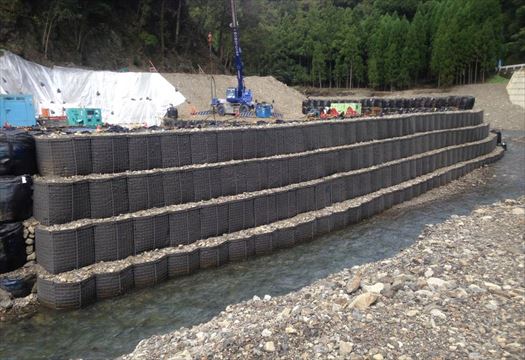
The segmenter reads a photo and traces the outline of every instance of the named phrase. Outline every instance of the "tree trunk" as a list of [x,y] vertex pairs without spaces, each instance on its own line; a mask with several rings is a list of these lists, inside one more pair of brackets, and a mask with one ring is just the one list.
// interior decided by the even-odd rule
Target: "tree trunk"
[[352,80],[353,82],[353,61],[350,65],[350,72],[349,76],[350,80],[350,84],[349,88],[352,89],[353,87]]
[[55,15],[55,3],[53,3],[50,7],[47,15],[43,33],[42,38],[41,45],[44,51],[44,56],[47,60],[47,51],[49,40],[50,33],[52,29],[53,24]]
[[46,42],[48,28],[50,19],[48,14],[48,17],[46,18],[46,22],[45,24],[43,33],[41,42],[42,50],[45,46],[45,42]]
[[160,15],[160,41],[161,49],[162,67],[166,66],[165,65],[165,0],[161,0]]
[[474,77],[474,83],[477,83],[478,66],[478,61],[476,60],[475,64]]
[[330,61],[329,68],[329,88],[332,88],[332,65]]
[[44,50],[44,58],[47,59],[48,57],[48,49],[50,36],[52,29],[54,21],[55,20],[51,19],[48,29],[47,34],[45,41]]
[[179,0],[178,7],[176,23],[175,42],[176,46],[178,44],[180,29],[180,22],[181,16],[182,4],[184,0]]

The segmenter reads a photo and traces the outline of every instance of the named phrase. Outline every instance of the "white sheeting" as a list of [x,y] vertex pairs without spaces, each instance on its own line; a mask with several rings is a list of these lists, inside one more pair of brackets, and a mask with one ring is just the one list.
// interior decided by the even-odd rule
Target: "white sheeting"
[[98,108],[102,110],[103,121],[111,124],[128,125],[138,124],[159,125],[170,104],[177,106],[185,102],[185,97],[179,92],[164,78],[159,73],[144,73],[130,72],[124,73],[105,71],[94,71],[75,68],[57,67],[50,68],[26,60],[8,51],[3,51],[3,57],[0,51],[0,94],[32,94],[39,114],[42,108],[49,108],[57,115],[64,115],[63,109],[74,107]]

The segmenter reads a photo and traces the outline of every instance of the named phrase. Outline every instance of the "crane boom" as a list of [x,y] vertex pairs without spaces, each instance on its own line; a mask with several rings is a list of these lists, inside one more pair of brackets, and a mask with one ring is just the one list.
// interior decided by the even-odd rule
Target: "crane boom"
[[239,99],[243,98],[244,90],[243,63],[242,60],[242,52],[240,44],[240,39],[239,30],[236,12],[236,7],[235,0],[230,0],[231,11],[232,17],[232,22],[231,26],[232,30],[233,43],[235,54],[235,64],[236,68],[238,85],[236,91],[236,97]]

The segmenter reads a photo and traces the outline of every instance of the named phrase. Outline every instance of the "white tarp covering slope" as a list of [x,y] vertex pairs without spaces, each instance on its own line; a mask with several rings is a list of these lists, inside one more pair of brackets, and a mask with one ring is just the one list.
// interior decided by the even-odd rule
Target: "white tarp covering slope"
[[0,94],[32,94],[39,113],[41,108],[48,108],[53,111],[54,115],[64,115],[63,108],[101,108],[103,121],[111,124],[128,125],[136,124],[159,125],[170,104],[176,106],[182,104],[186,98],[158,73],[151,73],[96,71],[75,68],[57,67],[50,68],[26,60],[8,51],[0,52]]

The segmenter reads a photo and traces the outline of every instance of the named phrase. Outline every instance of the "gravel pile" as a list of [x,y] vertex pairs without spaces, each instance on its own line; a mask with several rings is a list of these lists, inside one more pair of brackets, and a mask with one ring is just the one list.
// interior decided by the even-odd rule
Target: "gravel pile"
[[470,216],[453,216],[441,225],[427,226],[416,243],[393,258],[348,269],[319,281],[297,292],[276,298],[255,296],[252,300],[229,307],[210,322],[164,335],[154,336],[139,343],[134,352],[123,359],[223,359],[272,358],[295,359],[331,358],[366,359],[471,359],[522,358],[525,344],[525,279],[524,275],[525,247],[523,240],[525,229],[525,197],[476,209]]

